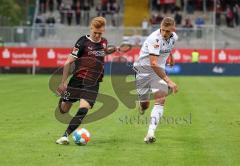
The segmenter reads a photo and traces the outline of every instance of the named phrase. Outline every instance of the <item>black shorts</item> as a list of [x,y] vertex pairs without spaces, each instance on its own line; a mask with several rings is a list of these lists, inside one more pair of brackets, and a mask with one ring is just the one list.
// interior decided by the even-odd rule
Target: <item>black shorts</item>
[[70,102],[72,103],[77,101],[81,99],[85,99],[90,105],[92,108],[96,100],[98,94],[99,88],[99,82],[92,82],[81,79],[77,79],[79,78],[72,77],[69,82],[67,88],[67,89],[62,97],[63,101],[66,102]]

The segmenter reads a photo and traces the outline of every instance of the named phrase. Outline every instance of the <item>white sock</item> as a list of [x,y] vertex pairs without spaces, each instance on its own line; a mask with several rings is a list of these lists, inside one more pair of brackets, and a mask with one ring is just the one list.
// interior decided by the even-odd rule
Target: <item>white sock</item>
[[160,119],[163,115],[163,110],[164,106],[157,104],[157,105],[155,104],[153,108],[151,113],[151,117],[148,131],[148,135],[153,136],[154,136],[154,134]]

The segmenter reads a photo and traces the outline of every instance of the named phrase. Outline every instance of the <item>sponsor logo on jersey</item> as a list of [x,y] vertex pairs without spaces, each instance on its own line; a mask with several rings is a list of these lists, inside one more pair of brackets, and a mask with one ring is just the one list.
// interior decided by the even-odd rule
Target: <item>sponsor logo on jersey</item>
[[105,51],[90,51],[89,50],[88,55],[94,55],[98,57],[102,57],[105,56]]
[[171,52],[171,49],[166,49],[164,50],[160,50],[159,52],[160,54],[169,53]]

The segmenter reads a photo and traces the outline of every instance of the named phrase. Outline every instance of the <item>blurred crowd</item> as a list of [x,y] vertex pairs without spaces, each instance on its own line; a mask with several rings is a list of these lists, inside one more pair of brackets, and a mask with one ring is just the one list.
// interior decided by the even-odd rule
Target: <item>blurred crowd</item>
[[[94,0],[39,0],[39,8],[38,23],[47,23],[47,19],[48,21],[50,16],[51,18],[51,23],[56,22],[56,20],[54,20],[54,22],[52,17],[54,17],[53,12],[58,11],[60,16],[60,21],[58,21],[62,24],[73,25],[81,25],[88,26],[89,24],[90,16],[90,12],[94,12],[97,16],[101,16],[108,17],[112,26],[117,26],[117,24],[116,17],[120,10],[120,6],[117,1],[118,0],[100,0],[98,4],[94,4]],[[49,14],[45,15],[47,14],[45,13],[51,13]]]
[[[55,23],[58,23],[71,26],[72,25],[79,25],[88,26],[89,24],[90,17],[97,16],[101,16],[106,17],[110,26],[119,26],[118,18],[120,11],[120,5],[119,0],[101,0],[97,1],[93,0],[38,0],[39,4],[39,10],[37,18],[35,19],[35,23],[39,24],[39,27],[47,27],[54,28]],[[212,12],[214,8],[214,0],[150,0],[151,11],[150,18],[144,18],[142,22],[143,35],[148,34],[149,27],[158,27],[160,23],[164,16],[169,15],[175,18],[176,26],[180,28],[186,28],[201,27],[206,24],[212,24]],[[220,26],[225,25],[229,27],[234,27],[239,26],[240,20],[240,3],[236,0],[227,1],[221,0],[216,0],[216,25]],[[49,34],[54,34],[53,30]],[[41,33],[44,35],[44,32]]]
[[228,27],[232,27],[239,26],[240,16],[240,4],[234,3],[226,3],[223,7],[221,4],[217,4],[216,17],[216,24],[218,25],[222,25],[223,23],[221,17],[223,13],[225,16],[226,24]]
[[[190,28],[194,26],[198,27],[202,25],[206,24],[204,13],[205,12],[211,13],[213,11],[214,7],[214,0],[152,0],[152,14],[150,19],[149,21],[150,25],[159,24],[163,18],[164,15],[169,14],[174,16],[176,23],[177,27],[179,27]],[[240,2],[236,0],[227,1],[221,0],[216,0],[216,25],[225,25],[228,27],[234,27],[239,26],[240,16]],[[191,17],[195,12],[202,13],[193,18]]]

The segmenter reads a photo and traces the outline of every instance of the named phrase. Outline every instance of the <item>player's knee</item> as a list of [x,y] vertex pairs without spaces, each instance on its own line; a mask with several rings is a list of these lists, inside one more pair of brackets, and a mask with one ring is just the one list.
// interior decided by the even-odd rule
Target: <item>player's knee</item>
[[166,97],[165,96],[163,97],[159,97],[155,99],[155,103],[157,104],[164,105],[165,103]]
[[68,103],[62,102],[59,106],[60,113],[63,114],[68,113],[70,109],[72,104],[70,103]]
[[142,102],[140,103],[142,110],[144,110],[148,109],[150,104],[148,103],[150,102]]
[[68,111],[68,110],[61,108],[60,109],[60,113],[63,114],[67,113]]
[[81,99],[80,102],[80,106],[78,107],[83,108],[91,109],[92,107],[90,103],[86,100],[85,99]]
[[157,104],[164,105],[167,95],[165,92],[160,91],[156,93],[155,94],[154,96],[155,100],[155,104]]

